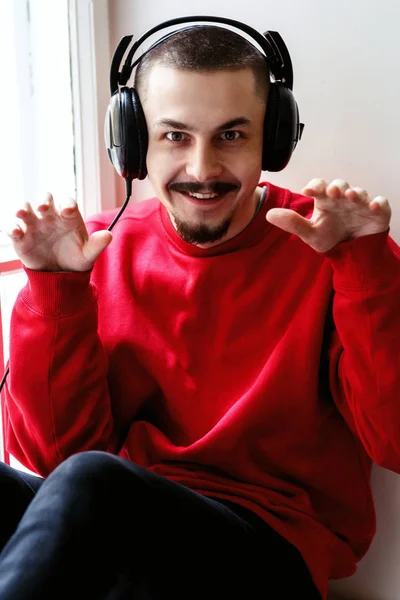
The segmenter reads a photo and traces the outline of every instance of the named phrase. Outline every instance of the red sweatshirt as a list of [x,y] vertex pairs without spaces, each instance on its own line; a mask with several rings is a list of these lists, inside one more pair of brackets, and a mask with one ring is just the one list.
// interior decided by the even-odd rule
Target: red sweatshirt
[[[182,240],[175,231],[163,206],[155,198],[129,207],[115,227],[113,241],[98,259],[91,273],[53,273],[28,271],[28,283],[18,296],[12,316],[9,379],[6,394],[8,451],[28,467],[45,476],[69,455],[92,448],[118,454],[208,496],[229,499],[255,512],[300,550],[324,598],[328,579],[349,576],[368,548],[376,528],[370,485],[371,460],[400,473],[400,250],[385,232],[340,244],[326,254],[317,253],[299,239],[269,224],[264,217],[271,207],[289,207],[308,217],[312,212],[312,200],[269,184],[267,198],[256,218],[237,237],[210,249],[201,249]],[[88,222],[89,231],[108,228],[115,211],[97,216]]]

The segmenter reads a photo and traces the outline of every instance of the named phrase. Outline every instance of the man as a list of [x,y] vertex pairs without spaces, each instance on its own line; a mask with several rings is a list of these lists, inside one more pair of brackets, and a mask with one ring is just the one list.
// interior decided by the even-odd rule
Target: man
[[127,209],[112,234],[106,230],[116,211],[94,216],[85,225],[74,202],[57,210],[50,195],[35,211],[28,205],[16,213],[21,223],[9,233],[30,280],[18,297],[12,317],[9,380],[6,394],[8,448],[25,465],[46,478],[29,481],[37,496],[16,471],[3,467],[3,497],[8,497],[6,545],[0,557],[0,598],[144,598],[167,598],[326,598],[329,578],[349,576],[368,548],[376,528],[369,479],[372,460],[394,471],[400,471],[399,349],[400,250],[388,236],[391,211],[386,197],[370,198],[365,190],[342,181],[312,180],[299,195],[260,180],[263,124],[268,96],[268,78],[261,78],[260,53],[238,34],[209,25],[173,35],[147,54],[136,74],[136,87],[142,103],[148,132],[147,171],[157,197]]

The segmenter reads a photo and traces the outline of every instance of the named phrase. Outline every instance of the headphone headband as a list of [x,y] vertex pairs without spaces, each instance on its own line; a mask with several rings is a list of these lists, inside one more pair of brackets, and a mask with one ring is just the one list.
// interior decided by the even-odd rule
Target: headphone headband
[[146,39],[158,31],[178,24],[196,22],[220,23],[234,27],[248,34],[262,49],[271,72],[276,80],[289,89],[293,90],[293,71],[290,56],[286,46],[278,31],[266,31],[263,35],[248,25],[232,19],[228,19],[212,16],[193,16],[173,19],[163,22],[144,33],[133,45],[128,54],[121,71],[119,71],[122,59],[134,35],[124,36],[121,40],[113,56],[110,72],[110,87],[111,95],[117,91],[119,85],[125,86],[133,69],[148,51],[169,36],[182,30],[179,29],[165,36],[157,42],[138,59],[132,63],[132,59],[138,49]]
[[[129,197],[132,179],[144,179],[147,174],[148,131],[145,115],[137,90],[133,87],[128,87],[127,83],[135,66],[140,62],[147,53],[170,37],[182,31],[204,27],[203,23],[218,23],[240,30],[249,36],[258,47],[271,75],[263,127],[262,170],[279,171],[285,168],[302,134],[304,124],[300,122],[297,103],[292,93],[293,81],[293,72],[291,59],[287,48],[278,32],[268,31],[262,34],[246,24],[234,20],[211,16],[194,16],[173,19],[164,22],[150,29],[135,41],[129,50],[133,36],[129,35],[122,38],[113,56],[110,71],[111,98],[105,120],[105,142],[108,155],[117,172],[125,179]],[[185,23],[189,24],[165,33],[135,59],[135,53],[144,41],[158,31]],[[220,33],[229,29],[213,26]],[[123,57],[127,51],[127,57],[123,63]]]

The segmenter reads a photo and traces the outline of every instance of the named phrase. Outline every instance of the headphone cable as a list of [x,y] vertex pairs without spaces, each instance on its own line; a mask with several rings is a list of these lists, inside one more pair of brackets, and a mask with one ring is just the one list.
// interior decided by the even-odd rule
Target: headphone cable
[[131,196],[132,190],[132,180],[127,178],[125,179],[126,189],[126,198],[120,210],[108,228],[108,231],[111,231],[114,226],[117,222],[125,209],[128,203]]
[[4,385],[9,372],[9,366],[7,366],[6,370],[0,383],[0,395]]

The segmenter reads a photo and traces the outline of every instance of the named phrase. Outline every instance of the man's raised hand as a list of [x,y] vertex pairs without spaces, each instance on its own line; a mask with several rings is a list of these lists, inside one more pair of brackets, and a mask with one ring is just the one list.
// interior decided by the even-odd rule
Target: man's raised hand
[[35,211],[29,203],[17,211],[15,215],[20,222],[10,229],[8,233],[12,241],[15,252],[25,267],[33,270],[46,271],[85,271],[90,270],[100,253],[105,249],[112,239],[112,233],[104,230],[96,232],[89,236],[75,200],[70,200],[56,209],[52,194],[47,194],[45,200],[39,204]]
[[275,208],[268,211],[266,217],[269,222],[286,231],[297,235],[314,249],[319,252],[326,252],[341,242],[376,233],[382,232],[388,229],[391,216],[391,210],[388,200],[381,195],[371,199],[365,189],[358,187],[351,187],[346,181],[339,179],[333,180],[329,185],[321,179],[312,179],[302,191],[303,194],[314,198],[314,210],[311,218],[307,219],[290,209]]

